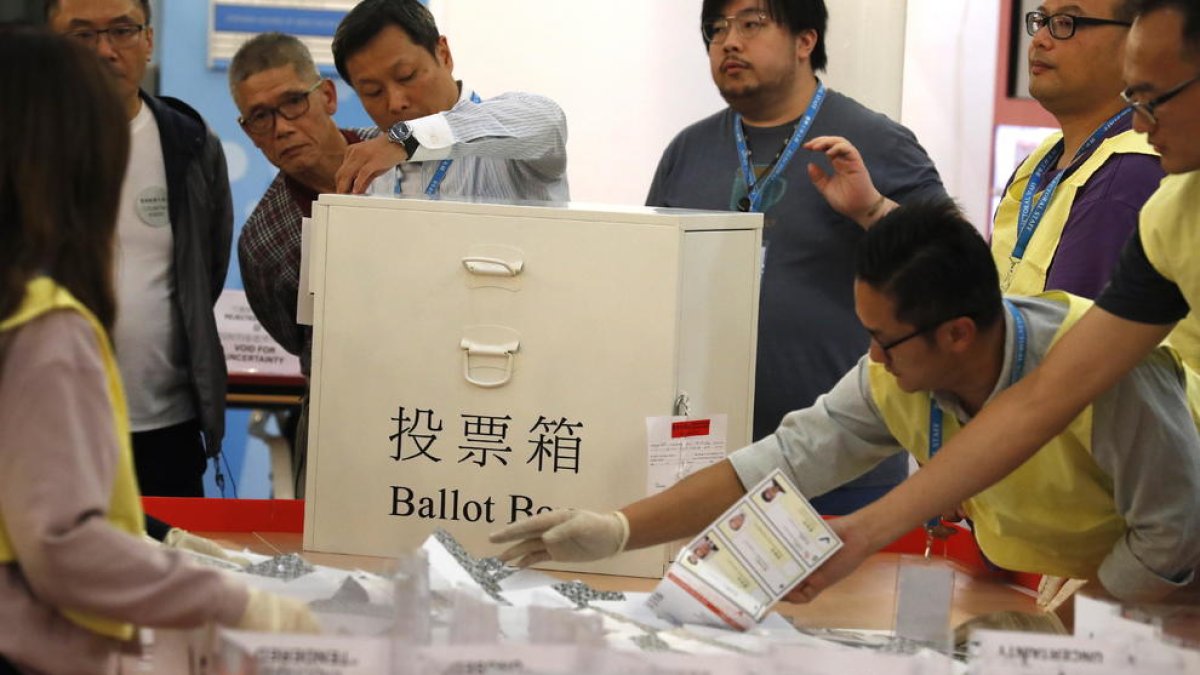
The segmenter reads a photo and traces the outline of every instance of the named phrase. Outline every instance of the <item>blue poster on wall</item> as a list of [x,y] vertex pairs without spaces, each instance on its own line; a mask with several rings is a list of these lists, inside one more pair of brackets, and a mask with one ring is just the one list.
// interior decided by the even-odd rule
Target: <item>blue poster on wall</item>
[[221,0],[213,3],[209,25],[208,60],[210,67],[225,68],[240,45],[254,35],[265,32],[280,32],[296,36],[306,44],[319,68],[332,70],[333,61],[330,44],[337,26],[355,2],[351,1],[307,0],[292,0],[282,3],[259,0]]

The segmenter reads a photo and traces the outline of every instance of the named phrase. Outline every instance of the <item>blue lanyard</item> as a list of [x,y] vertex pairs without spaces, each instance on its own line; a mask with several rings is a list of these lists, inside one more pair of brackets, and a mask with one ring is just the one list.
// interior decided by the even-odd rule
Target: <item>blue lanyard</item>
[[[1034,203],[1038,188],[1044,176],[1060,159],[1064,150],[1064,143],[1061,139],[1037,165],[1026,186],[1021,200],[1018,221],[1018,236],[1011,255],[1014,260],[1022,259],[1028,245],[1039,225],[1058,185],[1066,171],[1059,172],[1043,190],[1040,198]],[[1072,164],[1081,157],[1092,151],[1103,139],[1106,133],[1125,116],[1131,113],[1132,108],[1126,108],[1109,119],[1091,134],[1072,159]]]
[[[438,166],[425,191],[426,196],[433,197],[439,195],[441,185],[453,160],[448,158],[441,161]],[[473,103],[478,104],[482,102],[477,93],[472,92],[470,99]]]
[[761,212],[761,203],[765,187],[785,169],[807,134],[826,96],[825,84],[819,82],[809,106],[796,126],[792,136],[771,165],[767,174],[760,180],[756,181],[743,128],[742,116],[738,113],[734,114],[733,127],[740,164],[748,191],[746,197],[749,212]]
[[[1013,364],[1011,369],[1009,387],[1013,386],[1022,377],[1025,366],[1026,354],[1028,342],[1028,332],[1024,317],[1011,301],[1005,298],[1004,303],[1014,322],[1015,340]],[[939,451],[943,441],[943,412],[931,394],[930,399],[929,444],[929,461]],[[936,516],[925,523],[927,528],[936,527],[940,522],[940,516]]]

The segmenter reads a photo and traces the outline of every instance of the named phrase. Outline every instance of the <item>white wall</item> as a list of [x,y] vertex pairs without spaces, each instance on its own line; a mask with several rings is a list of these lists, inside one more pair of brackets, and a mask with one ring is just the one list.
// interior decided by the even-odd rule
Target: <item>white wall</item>
[[[574,201],[642,204],[660,154],[679,129],[725,106],[710,79],[706,54],[699,32],[700,0],[430,0],[441,31],[449,38],[457,76],[466,79],[485,96],[508,90],[532,91],[553,97],[567,112],[569,131],[569,177]],[[896,119],[901,110],[901,77],[904,45],[905,7],[904,0],[830,0],[829,84]]]
[[825,80],[830,86],[854,98],[866,106],[896,120],[900,119],[902,107],[903,63],[905,44],[905,7],[914,0],[825,0],[830,13],[828,33],[826,38],[829,62]]
[[468,80],[485,96],[513,89],[545,94],[560,103],[568,116],[569,177],[573,201],[643,204],[658,158],[670,139],[684,126],[724,106],[709,77],[706,54],[698,29],[699,2],[672,0],[430,0],[441,31],[448,37],[458,77]]
[[934,161],[949,193],[961,203],[971,221],[981,230],[989,231],[991,219],[990,192],[991,160],[1000,11],[999,0],[907,0],[901,122],[913,130]]

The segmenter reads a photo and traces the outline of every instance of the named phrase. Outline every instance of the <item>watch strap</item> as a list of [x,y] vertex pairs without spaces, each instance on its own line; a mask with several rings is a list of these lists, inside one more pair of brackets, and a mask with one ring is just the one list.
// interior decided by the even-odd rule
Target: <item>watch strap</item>
[[402,143],[405,149],[408,160],[411,160],[415,151],[421,146],[414,133],[410,133],[408,137]]

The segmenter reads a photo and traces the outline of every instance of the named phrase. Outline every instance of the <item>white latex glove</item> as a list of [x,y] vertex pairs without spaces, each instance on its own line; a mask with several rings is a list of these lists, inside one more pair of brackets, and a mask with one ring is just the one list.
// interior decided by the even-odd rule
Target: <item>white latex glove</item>
[[296,600],[254,589],[249,589],[249,599],[245,610],[235,627],[242,630],[278,633],[305,633],[316,634],[321,632],[319,623],[306,604]]
[[629,526],[626,517],[619,511],[603,514],[582,510],[558,510],[539,514],[489,534],[489,541],[493,544],[519,542],[497,556],[502,560],[523,567],[549,560],[567,562],[587,562],[611,557],[623,551],[629,537]]
[[162,543],[165,547],[189,551],[226,561],[242,567],[248,566],[251,561],[242,557],[230,554],[222,547],[215,542],[206,538],[195,535],[180,528],[170,528]]
[[1038,608],[1045,612],[1054,612],[1079,589],[1086,584],[1085,580],[1074,579],[1045,575],[1039,583],[1037,603]]

